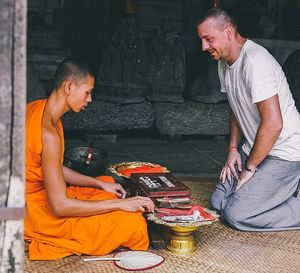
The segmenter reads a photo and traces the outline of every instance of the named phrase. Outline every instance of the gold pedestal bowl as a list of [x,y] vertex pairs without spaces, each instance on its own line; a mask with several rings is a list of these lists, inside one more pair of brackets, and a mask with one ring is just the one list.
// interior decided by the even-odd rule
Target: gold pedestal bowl
[[167,245],[167,249],[176,254],[186,254],[193,253],[196,249],[196,242],[194,236],[194,231],[198,230],[199,227],[205,225],[209,225],[218,220],[218,215],[213,211],[207,209],[205,210],[216,218],[214,220],[206,221],[197,221],[189,223],[173,222],[167,222],[162,219],[157,217],[155,213],[151,213],[147,215],[147,219],[155,223],[156,224],[160,225],[163,231],[162,233]]

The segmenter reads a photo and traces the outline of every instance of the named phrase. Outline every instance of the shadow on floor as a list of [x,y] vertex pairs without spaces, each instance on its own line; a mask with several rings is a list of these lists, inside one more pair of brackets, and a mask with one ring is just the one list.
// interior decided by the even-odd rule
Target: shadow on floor
[[[170,172],[176,176],[187,177],[217,177],[227,157],[227,149],[226,149],[228,141],[223,138],[218,138],[205,139],[190,139],[171,142],[163,139],[147,138],[121,138],[113,142],[107,141],[94,140],[94,145],[106,150],[108,154],[108,164],[114,164],[126,161],[139,161],[155,163],[166,167]],[[66,150],[72,147],[84,146],[88,146],[87,142],[70,138],[66,140]]]

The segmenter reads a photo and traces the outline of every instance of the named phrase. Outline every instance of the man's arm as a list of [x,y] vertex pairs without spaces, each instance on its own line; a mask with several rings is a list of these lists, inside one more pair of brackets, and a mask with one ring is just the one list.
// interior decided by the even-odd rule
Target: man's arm
[[95,215],[120,209],[127,211],[142,211],[146,210],[150,211],[154,211],[154,204],[149,198],[143,197],[136,197],[125,199],[119,199],[99,201],[83,200],[68,198],[66,191],[66,186],[60,160],[61,160],[61,141],[58,133],[55,128],[50,126],[46,129],[43,125],[42,138],[43,147],[42,156],[42,170],[44,179],[44,183],[49,204],[56,216],[63,217],[69,217],[88,216]]
[[283,124],[281,112],[279,102],[278,95],[275,95],[270,98],[266,100],[257,103],[257,108],[259,112],[261,120],[255,139],[255,141],[248,158],[245,169],[244,168],[242,172],[237,184],[236,191],[238,191],[242,185],[249,181],[252,177],[257,167],[264,159],[269,153],[279,136],[282,129]]
[[242,133],[238,123],[235,116],[233,112],[231,110],[230,115],[230,136],[229,149],[232,148],[238,148],[238,146],[240,142],[242,135]]
[[278,95],[275,95],[270,98],[266,100],[256,103],[260,115],[261,121],[256,135],[254,144],[248,158],[246,167],[254,170],[264,159],[268,155],[279,136],[281,132],[283,124],[281,112],[279,102]]

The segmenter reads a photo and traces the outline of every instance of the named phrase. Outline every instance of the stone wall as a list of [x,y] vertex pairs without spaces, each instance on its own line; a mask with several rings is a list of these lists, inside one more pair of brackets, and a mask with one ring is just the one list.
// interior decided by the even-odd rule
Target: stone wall
[[[92,57],[97,78],[93,97],[94,103],[79,115],[69,114],[63,118],[66,130],[76,130],[90,133],[113,132],[117,133],[124,130],[147,129],[155,128],[161,134],[171,135],[176,133],[187,135],[201,134],[206,135],[225,135],[229,133],[228,116],[228,107],[226,96],[220,93],[220,87],[217,71],[217,63],[201,51],[201,45],[195,30],[196,18],[212,3],[196,0],[181,1],[167,0],[134,0],[129,12],[121,4],[117,6],[108,0],[101,0],[96,4],[92,1],[66,1],[63,6],[53,0],[53,5],[47,6],[52,1],[43,1],[36,7],[38,2],[34,2],[38,15],[44,12],[46,32],[38,28],[29,32],[28,51],[28,61],[31,75],[28,84],[28,100],[45,97],[51,89],[51,83],[56,65],[67,56],[78,56],[79,52],[88,60]],[[240,18],[250,22],[256,18],[253,26],[260,31],[247,27],[243,29],[250,37],[257,34],[253,39],[267,48],[284,68],[297,104],[299,104],[298,53],[293,54],[300,46],[300,41],[288,41],[281,30],[287,26],[286,19],[282,18],[283,13],[293,8],[294,2],[288,5],[285,1],[268,1],[254,0],[250,1],[222,0],[219,4],[229,7],[234,7]],[[80,8],[80,20],[92,16],[94,21],[82,24],[76,33],[77,22],[72,25],[72,15],[77,14]],[[66,27],[62,32],[59,28],[58,19],[64,18],[63,13],[69,18],[61,24]],[[44,86],[45,91],[38,87],[34,74],[38,75]],[[101,23],[96,15],[115,14],[114,20],[104,16]],[[89,43],[96,37],[98,50],[82,42]],[[277,14],[280,19],[276,24],[272,10]],[[52,10],[56,17],[49,20],[49,13]],[[83,32],[92,24],[92,32]],[[71,29],[73,34],[67,34],[66,29]],[[263,29],[265,23],[271,28]],[[37,95],[37,89],[42,90]]]

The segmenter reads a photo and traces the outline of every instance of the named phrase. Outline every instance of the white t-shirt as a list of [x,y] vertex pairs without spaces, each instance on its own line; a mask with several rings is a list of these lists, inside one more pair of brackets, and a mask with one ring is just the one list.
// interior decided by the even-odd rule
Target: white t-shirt
[[265,100],[277,94],[278,94],[283,121],[283,128],[280,135],[269,154],[290,161],[300,161],[300,116],[297,110],[285,76],[280,65],[266,49],[250,40],[247,40],[244,45],[237,60],[230,66],[226,61],[220,60],[218,66],[218,70],[221,86],[221,92],[226,92],[232,110],[237,120],[245,138],[245,142],[242,147],[245,153],[249,155],[250,151],[254,144],[255,138],[260,121],[260,116],[257,107],[255,103]]

